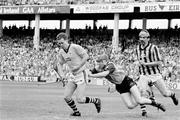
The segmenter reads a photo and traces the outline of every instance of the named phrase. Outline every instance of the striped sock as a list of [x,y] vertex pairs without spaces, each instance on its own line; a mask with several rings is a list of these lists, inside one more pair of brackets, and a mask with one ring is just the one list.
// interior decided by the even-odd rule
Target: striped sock
[[77,108],[73,99],[68,99],[70,100],[65,99],[65,100],[68,105],[68,107],[69,105],[71,109],[75,112],[79,112],[77,109]]
[[156,101],[155,97],[153,92],[152,92],[149,98],[150,99],[154,101]]
[[146,112],[146,106],[144,104],[140,104],[140,107],[142,112]]
[[98,103],[98,99],[96,98],[94,98],[86,97],[86,99],[85,103]]
[[170,95],[171,99],[175,94],[174,92],[171,92]]

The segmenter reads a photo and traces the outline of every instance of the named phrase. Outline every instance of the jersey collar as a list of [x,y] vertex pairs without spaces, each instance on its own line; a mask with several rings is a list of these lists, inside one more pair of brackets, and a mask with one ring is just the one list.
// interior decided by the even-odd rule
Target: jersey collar
[[67,54],[69,50],[71,44],[70,43],[67,49],[63,49]]
[[150,44],[148,41],[148,43],[143,49],[141,45],[139,46],[141,51],[142,50],[143,50],[147,48]]

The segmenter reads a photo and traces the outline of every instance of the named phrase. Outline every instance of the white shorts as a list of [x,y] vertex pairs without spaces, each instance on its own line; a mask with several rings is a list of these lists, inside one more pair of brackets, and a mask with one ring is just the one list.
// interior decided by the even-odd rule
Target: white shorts
[[162,75],[160,74],[154,74],[152,75],[140,75],[138,82],[137,80],[137,85],[141,92],[142,91],[147,91],[149,88],[149,83],[153,83],[161,79],[163,79]]
[[153,83],[160,79],[164,79],[163,78],[161,74],[153,74],[151,75],[140,75],[139,81],[143,81],[142,82],[145,80],[149,81],[148,82],[148,83],[152,82]]
[[75,75],[73,75],[71,74],[68,79],[68,81],[71,81],[75,83],[76,84],[81,84],[86,83],[86,82],[88,79],[88,75],[87,70],[85,70]]

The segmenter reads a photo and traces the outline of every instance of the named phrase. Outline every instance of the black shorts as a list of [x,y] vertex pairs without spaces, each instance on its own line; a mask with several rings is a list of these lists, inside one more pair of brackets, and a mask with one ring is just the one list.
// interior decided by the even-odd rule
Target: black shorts
[[121,84],[116,84],[116,89],[120,94],[128,92],[130,92],[130,88],[134,86],[135,85],[137,84],[133,81],[133,79],[127,76],[126,76],[122,82]]

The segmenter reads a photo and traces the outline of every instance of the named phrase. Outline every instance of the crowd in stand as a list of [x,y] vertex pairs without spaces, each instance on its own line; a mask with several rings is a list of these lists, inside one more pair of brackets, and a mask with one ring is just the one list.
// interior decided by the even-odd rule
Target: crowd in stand
[[134,2],[138,3],[151,2],[173,2],[180,1],[180,0],[1,0],[0,2],[0,6],[7,6],[22,5],[47,5],[51,4],[55,5],[66,4],[94,4],[109,3],[136,3]]
[[[62,30],[51,30],[41,29],[41,33],[40,50],[38,51],[33,49],[33,35],[32,37],[33,29],[29,28],[22,27],[18,28],[15,26],[7,28],[4,28],[4,36],[0,40],[1,55],[0,64],[0,75],[7,75],[30,76],[48,76],[52,74],[52,64],[56,61],[56,57],[58,49],[53,43],[54,37]],[[101,27],[103,28],[93,29],[88,28],[84,29],[73,29],[70,31],[71,35],[71,42],[79,44],[86,48],[89,54],[90,58],[89,63],[89,67],[92,67],[94,64],[94,60],[98,54],[105,53],[110,55],[112,60],[119,66],[122,66],[130,75],[134,71],[133,67],[135,60],[135,50],[137,43],[139,30],[135,29],[121,30],[120,42],[118,50],[114,51],[111,46],[112,36],[112,30],[107,29],[106,27]],[[172,71],[163,73],[168,75],[165,76],[172,77],[171,81],[172,80],[177,80],[178,75],[180,75],[180,28],[175,28],[177,29],[161,30],[157,29],[153,29],[149,30],[151,37],[152,41],[151,42],[155,43],[159,46],[164,59],[164,63],[165,67],[162,69]],[[8,34],[13,33],[15,34]]]

